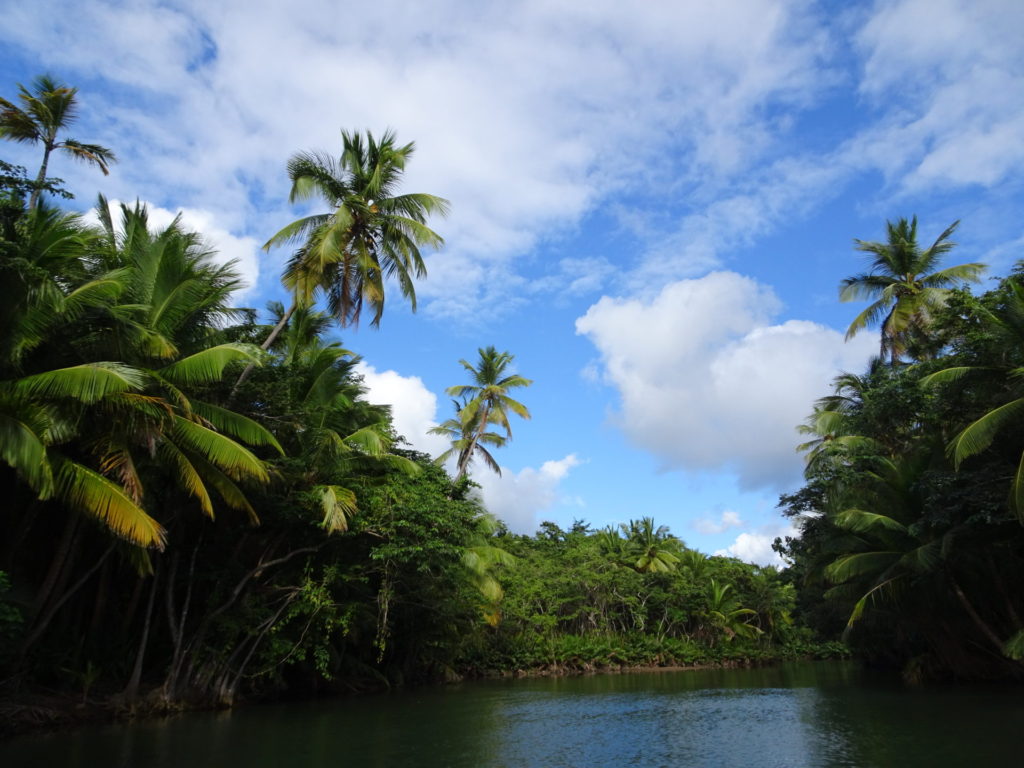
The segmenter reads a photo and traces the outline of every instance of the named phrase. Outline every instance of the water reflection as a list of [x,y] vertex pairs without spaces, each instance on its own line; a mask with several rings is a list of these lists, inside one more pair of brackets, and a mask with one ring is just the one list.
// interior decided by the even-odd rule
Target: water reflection
[[233,713],[188,715],[170,720],[19,739],[0,746],[0,766],[19,766],[202,768],[206,766],[359,766],[363,768],[456,766],[755,766],[797,768],[816,766],[917,766],[1010,765],[1018,763],[1016,738],[1024,713],[1017,690],[969,688],[911,690],[891,680],[862,675],[853,665],[807,664],[756,670],[716,670],[568,678],[495,681],[346,700],[249,708]]

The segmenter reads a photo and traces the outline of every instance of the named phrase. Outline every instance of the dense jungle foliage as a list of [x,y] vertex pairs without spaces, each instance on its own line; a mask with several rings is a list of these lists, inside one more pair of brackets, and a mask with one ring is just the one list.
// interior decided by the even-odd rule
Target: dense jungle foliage
[[[44,163],[37,176],[4,162],[0,175],[0,481],[6,497],[0,523],[0,697],[11,703],[33,691],[50,690],[133,709],[231,705],[237,698],[354,690],[525,669],[584,669],[612,665],[717,663],[846,653],[841,636],[867,658],[900,665],[910,679],[1020,677],[1024,652],[1024,442],[1019,429],[1024,409],[1024,275],[1014,274],[978,297],[954,286],[978,277],[980,264],[934,271],[952,228],[924,252],[916,245],[916,221],[891,224],[889,243],[857,243],[877,257],[870,273],[844,281],[844,298],[876,298],[849,331],[882,322],[881,356],[866,373],[842,375],[806,424],[807,485],[781,502],[802,533],[775,546],[792,565],[783,571],[700,554],[645,517],[597,531],[580,520],[567,531],[546,522],[534,536],[513,535],[487,513],[466,473],[475,459],[496,470],[491,453],[511,438],[509,415],[530,416],[508,393],[531,382],[508,371],[512,355],[483,347],[478,362],[461,361],[471,383],[451,387],[457,413],[436,429],[451,439],[454,478],[436,460],[405,448],[385,406],[369,403],[350,353],[330,333],[357,321],[365,305],[379,324],[388,276],[414,305],[414,279],[426,273],[419,249],[441,246],[427,219],[446,213],[446,200],[396,192],[414,145],[344,132],[341,159],[300,152],[288,165],[293,200],[319,197],[331,210],[287,225],[267,242],[297,247],[283,277],[292,301],[268,307],[271,324],[231,302],[239,275],[178,221],[155,229],[141,204],[112,206],[101,197],[89,218],[54,205],[69,194],[46,172],[50,150],[63,149],[106,170],[115,155],[99,145],[58,140],[70,111],[25,109],[2,102],[4,137],[44,143]],[[25,104],[72,104],[75,92],[47,80],[21,92]]]
[[[929,250],[916,245],[916,222],[890,223],[888,243],[859,244],[877,257],[871,277],[881,288],[882,354],[864,373],[839,375],[832,394],[821,399],[802,430],[812,438],[806,445],[806,486],[781,500],[782,511],[798,523],[799,537],[776,542],[776,548],[793,563],[787,572],[799,589],[797,617],[827,637],[844,635],[861,656],[900,667],[908,679],[1020,679],[1024,670],[1024,598],[1019,587],[1024,581],[1024,445],[1020,429],[1024,408],[1024,273],[1019,269],[980,296],[962,289],[938,288],[928,277],[950,275],[950,270],[933,274],[936,256],[947,251],[949,228]],[[890,287],[905,284],[904,294]]]
[[[47,171],[51,153],[62,151],[107,171],[115,153],[62,136],[74,113],[75,90],[42,77],[15,102],[0,101],[2,136],[44,146],[38,175],[5,163],[0,174],[0,479],[7,497],[0,526],[0,676],[8,713],[34,691],[56,691],[133,710],[231,704],[240,697],[356,690],[497,671],[755,658],[807,649],[808,635],[789,624],[794,591],[771,570],[698,554],[647,519],[597,533],[581,523],[564,533],[548,523],[535,538],[512,536],[487,514],[466,474],[476,458],[496,470],[491,452],[511,438],[510,415],[529,418],[528,408],[508,394],[532,382],[508,370],[513,356],[487,346],[475,362],[461,361],[470,383],[450,387],[457,413],[438,428],[453,447],[438,460],[406,449],[392,427],[388,407],[369,403],[355,368],[358,357],[330,337],[332,327],[356,323],[365,307],[376,325],[383,315],[386,276],[415,304],[414,279],[426,272],[419,249],[442,244],[427,219],[447,212],[446,200],[397,190],[414,145],[343,132],[341,158],[299,152],[288,164],[293,200],[319,198],[330,211],[292,222],[266,244],[296,246],[282,279],[292,301],[268,307],[271,324],[259,324],[256,311],[232,306],[239,275],[178,221],[155,229],[142,204],[112,206],[101,197],[89,217],[58,208],[53,200],[71,197]],[[453,479],[439,463],[457,459]]]

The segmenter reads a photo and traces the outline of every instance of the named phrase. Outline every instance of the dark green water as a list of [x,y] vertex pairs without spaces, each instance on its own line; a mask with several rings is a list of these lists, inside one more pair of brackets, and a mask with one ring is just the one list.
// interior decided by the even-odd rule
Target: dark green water
[[1019,689],[974,687],[909,689],[889,678],[871,676],[848,664],[802,664],[755,670],[719,670],[480,682],[402,693],[309,703],[253,707],[231,713],[199,714],[127,726],[93,727],[75,732],[22,738],[0,745],[0,766],[60,766],[68,768],[202,768],[282,766],[432,767],[596,766],[727,766],[797,768],[805,766],[910,767],[1012,766],[1024,764],[1024,698]]

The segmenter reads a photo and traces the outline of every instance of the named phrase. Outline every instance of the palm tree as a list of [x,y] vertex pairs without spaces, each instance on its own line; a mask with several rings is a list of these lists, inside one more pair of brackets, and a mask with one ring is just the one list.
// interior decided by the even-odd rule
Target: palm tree
[[622,538],[618,529],[614,525],[609,525],[596,532],[596,542],[601,553],[608,558],[614,567],[618,567],[624,565],[628,559],[626,555],[626,540]]
[[96,440],[100,466],[119,476],[126,487],[142,489],[139,468],[149,463],[154,452],[160,461],[153,474],[171,473],[176,485],[195,498],[204,514],[213,516],[212,490],[230,507],[244,511],[255,521],[257,515],[239,485],[240,481],[264,484],[270,480],[265,465],[237,441],[266,446],[283,453],[275,438],[263,427],[239,413],[205,401],[201,390],[220,381],[229,365],[260,361],[254,345],[216,342],[215,330],[240,315],[226,303],[241,281],[231,264],[218,265],[198,234],[182,230],[178,218],[161,231],[151,232],[145,207],[120,205],[120,227],[115,227],[109,205],[101,195],[97,208],[102,234],[94,260],[101,270],[120,270],[124,276],[124,291],[111,313],[115,326],[83,338],[81,348],[111,359],[124,360],[144,374],[143,396],[118,405],[119,410],[94,409],[97,433],[106,436]]
[[873,302],[853,320],[846,334],[847,341],[869,324],[881,322],[881,357],[889,357],[891,364],[896,364],[912,345],[925,340],[925,332],[934,312],[945,303],[950,288],[964,282],[977,281],[985,265],[978,263],[963,264],[935,271],[942,257],[956,245],[948,240],[958,226],[959,220],[949,226],[928,249],[922,250],[917,241],[917,216],[908,221],[904,218],[887,223],[887,239],[886,243],[855,240],[856,250],[872,255],[871,271],[846,278],[840,283],[840,301],[868,299]]
[[50,156],[54,150],[60,150],[74,158],[98,167],[106,176],[109,172],[108,165],[117,160],[112,150],[97,144],[86,144],[70,138],[60,139],[59,134],[77,119],[76,88],[71,88],[58,82],[51,75],[40,75],[33,81],[31,91],[20,84],[18,97],[22,107],[0,97],[0,137],[22,143],[43,144],[43,158],[30,198],[29,207],[34,208],[44,185]]
[[[811,440],[797,446],[797,451],[805,454],[806,473],[809,478],[828,465],[837,466],[849,465],[858,455],[875,455],[882,450],[877,440],[856,434],[855,417],[863,414],[866,394],[872,386],[872,377],[885,371],[885,365],[879,358],[872,358],[870,374],[862,376],[843,372],[833,380],[833,394],[817,399],[812,413],[804,423],[796,428],[798,433],[812,436]],[[894,430],[887,435],[894,438],[898,436]]]
[[474,529],[464,546],[462,562],[467,571],[471,583],[481,597],[481,614],[488,625],[497,626],[501,619],[500,603],[504,595],[504,591],[494,572],[498,566],[514,567],[517,561],[515,557],[494,543],[494,534],[501,528],[498,520],[488,513],[483,513],[474,520]]
[[254,360],[257,350],[247,345],[213,343],[210,332],[214,319],[231,315],[223,303],[238,280],[230,268],[213,264],[195,236],[182,232],[176,222],[161,233],[149,233],[144,208],[122,206],[122,227],[117,231],[101,197],[101,232],[88,233],[67,217],[53,216],[42,205],[32,210],[21,256],[30,268],[21,289],[25,321],[11,330],[17,337],[4,347],[0,368],[0,459],[13,468],[39,499],[57,498],[70,508],[96,518],[115,534],[139,546],[163,547],[165,531],[150,513],[165,502],[164,494],[145,494],[146,486],[180,489],[212,517],[214,491],[230,507],[255,515],[239,483],[269,481],[266,465],[237,441],[280,449],[271,433],[248,418],[199,399],[197,391],[219,381],[229,363]]
[[[947,616],[946,608],[955,602],[971,622],[979,636],[988,639],[990,650],[1019,661],[1024,630],[1011,606],[1004,616],[999,616],[985,592],[978,590],[976,575],[983,572],[982,548],[971,544],[971,520],[958,524],[929,515],[929,501],[920,481],[934,463],[931,447],[923,446],[917,452],[873,459],[871,468],[860,473],[858,481],[837,499],[842,511],[830,514],[843,538],[840,555],[824,569],[825,578],[837,585],[826,593],[826,597],[855,600],[847,625],[848,630],[864,619],[869,609],[899,623],[899,613],[914,610]],[[948,652],[942,622],[921,632],[939,653]]]
[[450,439],[451,447],[436,458],[436,463],[442,464],[457,455],[459,465],[466,464],[467,468],[475,458],[480,457],[488,468],[500,476],[502,470],[486,446],[493,448],[505,446],[507,438],[495,432],[487,431],[477,435],[475,422],[466,419],[466,403],[453,400],[456,416],[446,420],[439,425],[430,429],[428,433],[445,436]]
[[733,589],[731,584],[720,585],[712,578],[708,585],[706,594],[708,606],[705,616],[710,626],[722,633],[729,642],[737,637],[750,638],[762,634],[762,630],[748,622],[758,614],[752,609],[742,607],[736,596],[732,594]]
[[680,560],[679,554],[683,544],[670,534],[667,526],[655,527],[653,518],[645,517],[640,520],[631,520],[628,524],[619,524],[625,538],[625,552],[628,559],[627,564],[639,573],[657,572],[661,573],[674,571]]
[[[319,196],[332,208],[331,212],[308,216],[291,223],[269,239],[263,249],[297,242],[301,244],[287,266],[282,280],[292,294],[292,302],[262,346],[269,348],[298,306],[312,304],[318,292],[325,293],[330,312],[343,327],[359,323],[364,303],[368,303],[373,312],[372,326],[379,326],[385,306],[384,278],[394,278],[415,312],[416,300],[413,279],[427,276],[420,248],[439,248],[444,240],[426,224],[429,215],[447,216],[450,204],[442,198],[423,193],[396,194],[407,162],[414,152],[414,142],[397,147],[395,134],[388,130],[378,142],[370,132],[364,136],[342,130],[343,148],[339,160],[320,152],[298,152],[288,161],[288,173],[292,183],[289,201],[295,203]],[[236,384],[236,390],[252,371],[247,367]]]
[[78,217],[40,206],[30,209],[5,255],[0,284],[0,318],[5,329],[0,347],[0,460],[11,467],[39,500],[57,498],[72,508],[99,519],[113,531],[143,546],[162,545],[164,532],[160,525],[126,494],[123,487],[83,463],[80,456],[65,448],[76,443],[81,433],[80,415],[142,389],[141,373],[119,362],[72,359],[65,355],[67,338],[78,341],[73,331],[83,328],[83,318],[107,311],[124,289],[122,273],[87,275],[83,257],[95,239]]
[[336,342],[325,342],[320,335],[330,320],[327,315],[301,306],[294,314],[273,350],[280,364],[275,368],[286,375],[287,404],[280,409],[288,416],[277,416],[277,429],[295,462],[304,469],[290,505],[318,510],[322,516],[321,524],[327,533],[344,532],[358,509],[358,487],[388,468],[411,476],[418,473],[420,467],[409,459],[393,453],[395,438],[392,432],[389,407],[370,404],[363,399],[366,391],[353,372],[359,358]]
[[[508,414],[512,413],[526,419],[530,418],[528,408],[508,395],[510,390],[531,385],[532,381],[516,374],[507,373],[515,357],[508,352],[498,353],[494,346],[478,349],[479,361],[476,367],[464,359],[459,362],[471,375],[473,384],[450,386],[445,392],[465,403],[458,410],[458,420],[451,420],[431,431],[437,434],[447,434],[454,437],[452,449],[441,456],[446,457],[457,451],[459,456],[455,481],[466,475],[471,461],[485,443],[496,445],[495,437],[503,445],[512,435]],[[488,431],[488,427],[493,424],[505,429],[504,437]],[[496,465],[491,458],[490,463],[493,469]],[[485,449],[485,462],[489,457]]]

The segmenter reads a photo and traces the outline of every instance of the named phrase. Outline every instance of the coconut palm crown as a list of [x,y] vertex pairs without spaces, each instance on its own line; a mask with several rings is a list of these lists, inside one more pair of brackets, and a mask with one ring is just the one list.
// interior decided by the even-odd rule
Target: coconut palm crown
[[47,73],[33,80],[31,90],[20,84],[18,97],[21,106],[0,97],[0,137],[22,143],[43,144],[43,158],[30,199],[29,207],[34,208],[44,185],[51,153],[55,150],[59,150],[75,159],[94,165],[107,175],[109,164],[117,161],[113,151],[100,145],[84,143],[70,138],[60,138],[61,132],[77,119],[77,88],[72,88],[60,83]]
[[298,152],[288,161],[288,173],[292,183],[290,203],[320,198],[332,208],[332,212],[310,215],[291,223],[269,239],[264,248],[295,242],[301,243],[285,271],[284,282],[301,304],[310,301],[318,289],[325,293],[331,314],[344,326],[358,323],[365,303],[373,310],[372,326],[380,325],[385,303],[384,278],[395,278],[404,297],[416,308],[413,279],[427,275],[420,248],[440,248],[444,239],[426,225],[429,215],[448,215],[448,200],[425,193],[396,194],[408,160],[414,152],[413,142],[398,147],[394,133],[388,130],[378,141],[369,131],[364,136],[342,130],[343,148],[338,160],[323,152]]
[[871,256],[871,271],[844,278],[840,285],[840,300],[844,302],[865,299],[873,302],[854,319],[846,333],[847,341],[870,324],[881,324],[881,355],[894,364],[916,343],[922,341],[934,312],[946,302],[949,289],[963,283],[977,281],[986,265],[979,263],[967,263],[936,271],[943,256],[956,245],[948,240],[959,224],[959,220],[949,226],[929,248],[922,250],[917,241],[917,216],[908,221],[905,217],[887,224],[887,242],[878,242],[855,240],[856,249]]
[[[479,453],[489,467],[500,473],[495,462],[483,445],[502,446],[512,435],[508,412],[526,419],[530,418],[528,408],[508,395],[510,390],[531,385],[533,381],[508,371],[515,357],[507,351],[498,354],[494,346],[478,349],[479,360],[476,366],[463,359],[459,362],[471,375],[472,383],[450,387],[445,391],[449,395],[462,401],[456,403],[457,419],[449,420],[431,432],[452,437],[452,448],[438,459],[443,462],[451,455],[458,453],[456,480],[465,476],[473,458]],[[489,431],[488,426],[494,424],[505,430],[504,436]]]

